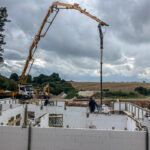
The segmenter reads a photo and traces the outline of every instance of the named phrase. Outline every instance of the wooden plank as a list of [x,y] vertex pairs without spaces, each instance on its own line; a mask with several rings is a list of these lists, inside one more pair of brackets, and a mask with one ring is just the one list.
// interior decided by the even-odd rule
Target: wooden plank
[[21,121],[22,117],[19,118],[10,122],[9,121],[7,125],[11,125],[10,126],[15,124],[16,122]]

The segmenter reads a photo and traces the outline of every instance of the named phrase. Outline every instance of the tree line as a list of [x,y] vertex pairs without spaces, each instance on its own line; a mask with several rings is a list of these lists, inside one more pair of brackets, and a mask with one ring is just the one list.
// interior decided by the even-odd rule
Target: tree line
[[[134,98],[146,96],[150,96],[150,89],[145,88],[141,86],[137,87],[134,89],[134,91],[127,92],[119,90],[120,91],[112,91],[108,89],[103,89],[103,97],[110,98]],[[94,96],[95,98],[99,98],[100,96],[100,92],[97,92]]]
[[[63,92],[65,92],[67,94],[68,98],[72,98],[73,96],[77,95],[77,91],[73,88],[71,84],[60,77],[58,73],[52,73],[51,75],[47,75],[41,74],[40,75],[36,77],[32,77],[31,75],[28,75],[26,83],[27,84],[33,85],[34,88],[39,89],[43,89],[44,86],[49,83],[50,87],[50,93],[55,94],[53,95],[58,95]],[[13,91],[17,90],[17,85],[20,77],[19,76],[17,73],[12,73],[9,78],[8,78],[1,76],[0,77],[0,89],[9,90]]]
[[[79,97],[78,96],[78,91],[74,88],[72,87],[71,83],[68,82],[61,78],[58,73],[52,73],[51,75],[47,75],[41,74],[39,76],[33,77],[30,75],[28,76],[26,84],[33,85],[34,88],[43,90],[43,87],[49,83],[50,87],[50,93],[55,94],[53,95],[58,95],[63,92],[67,94],[67,98],[71,98],[75,96]],[[149,89],[139,86],[134,89],[134,92],[113,91],[111,91],[108,89],[103,89],[103,96],[106,97],[113,97],[111,98],[124,97],[124,98],[131,97],[148,96],[150,95],[150,89]],[[9,78],[3,77],[5,76],[0,75],[0,89],[8,90],[10,91],[14,91],[18,90],[18,84],[20,77],[17,73],[12,73]],[[94,96],[99,97],[99,93],[98,93]]]

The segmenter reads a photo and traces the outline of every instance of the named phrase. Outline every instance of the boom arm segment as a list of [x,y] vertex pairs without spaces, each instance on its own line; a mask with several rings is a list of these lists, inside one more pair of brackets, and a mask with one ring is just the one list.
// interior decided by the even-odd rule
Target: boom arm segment
[[53,5],[53,6],[57,6],[55,7],[60,6],[64,6],[57,9],[74,9],[79,11],[92,19],[98,22],[102,25],[106,26],[110,26],[109,25],[96,17],[85,11],[87,10],[85,8],[84,10],[79,7],[79,4],[75,3],[74,5],[63,3],[58,2],[54,2]]
[[[73,5],[64,3],[56,2],[52,2],[54,3],[50,6],[44,19],[37,34],[34,39],[29,49],[29,53],[23,70],[19,81],[19,85],[22,85],[24,80],[25,74],[29,65],[30,61],[34,60],[33,59],[34,54],[36,50],[38,43],[41,37],[44,37],[49,29],[54,20],[58,13],[60,9],[74,9],[79,11],[92,19],[96,21],[103,26],[110,26],[104,22],[96,17],[87,12],[86,12],[85,8],[84,10],[79,7],[79,4],[74,3],[76,4]],[[49,24],[44,34],[41,34],[44,27],[49,17],[55,10],[55,14],[54,17],[53,17],[51,22],[49,22]],[[30,69],[32,66],[31,64],[31,66]]]

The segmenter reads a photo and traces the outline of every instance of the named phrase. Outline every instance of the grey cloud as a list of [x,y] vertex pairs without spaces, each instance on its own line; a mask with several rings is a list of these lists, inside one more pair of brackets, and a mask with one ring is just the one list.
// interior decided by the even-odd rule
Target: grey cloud
[[136,53],[138,54],[137,55],[135,61],[135,66],[138,67],[143,67],[144,70],[144,67],[150,67],[149,59],[150,57],[150,47],[149,49],[150,45],[150,43],[148,47],[148,48],[143,46],[138,49],[140,51]]
[[[67,13],[61,12],[60,13],[58,17],[54,23],[52,28],[49,32],[46,38],[46,40],[42,40],[40,44],[41,48],[48,50],[51,50],[56,52],[60,55],[71,56],[69,55],[80,57],[80,56],[89,57],[97,57],[96,51],[97,52],[99,51],[98,42],[99,39],[98,34],[95,38],[95,32],[97,31],[97,27],[96,23],[87,24],[86,22],[89,22],[85,19],[88,19],[84,16],[83,16],[80,18],[78,13],[72,12],[70,12],[70,15],[65,14]],[[91,32],[93,27],[95,24],[95,29],[94,33]],[[81,18],[85,20],[85,22],[80,21]],[[65,16],[69,21],[66,22]],[[78,21],[76,16],[78,16],[79,17]],[[73,16],[74,14],[75,18],[70,16]],[[95,44],[97,41],[97,45]],[[83,24],[84,22],[84,26]],[[83,32],[82,30],[83,28]]]
[[4,59],[7,60],[23,60],[27,58],[25,57],[24,57],[19,53],[18,52],[11,49],[6,49],[4,55]]
[[[112,1],[112,0],[103,1],[95,0],[91,1],[77,0],[83,8],[87,8],[88,11],[110,24],[106,31],[104,38],[104,64],[111,66],[113,68],[104,68],[104,73],[109,74],[110,78],[115,69],[121,69],[121,71],[116,71],[115,74],[123,78],[125,74],[137,76],[141,72],[141,68],[149,67],[149,34],[150,22],[149,15],[150,11],[149,8],[150,4],[149,0],[144,0],[140,1],[136,0],[128,0],[124,1],[116,0]],[[62,76],[67,79],[79,79],[89,80],[96,79],[98,76],[91,76],[92,72],[99,70],[99,35],[97,27],[98,23],[94,21],[74,10],[63,10],[58,15],[45,38],[40,40],[36,55],[35,56],[35,60],[39,58],[47,64],[44,68],[34,64],[32,72],[35,75],[42,73],[50,74],[50,73],[55,71],[61,73]],[[31,0],[22,1],[16,0],[0,0],[0,6],[7,6],[9,16],[12,22],[7,24],[6,33],[6,40],[7,44],[5,47],[6,49],[4,54],[6,63],[14,62],[13,67],[5,66],[5,71],[7,67],[13,71],[17,71],[21,73],[26,58],[28,53],[28,49],[35,35],[39,28],[48,8],[52,2],[48,0]],[[78,78],[76,76],[77,72],[81,72]],[[130,58],[135,59],[130,63]],[[63,0],[66,2],[68,1],[71,3],[73,2],[68,0]],[[133,64],[133,68],[129,66]]]
[[145,35],[145,31],[147,28],[147,32],[149,32],[148,27],[150,23],[149,17],[150,11],[150,1],[148,0],[137,1],[135,0],[129,0],[123,1],[117,0],[113,1],[109,0],[107,1],[103,1],[103,3],[102,4],[100,0],[99,3],[97,6],[99,10],[99,14],[103,14],[103,18],[110,24],[110,28],[111,28],[114,35],[118,37],[118,39],[122,39],[123,40],[127,43],[131,44],[135,44],[148,43],[149,41],[149,34]]

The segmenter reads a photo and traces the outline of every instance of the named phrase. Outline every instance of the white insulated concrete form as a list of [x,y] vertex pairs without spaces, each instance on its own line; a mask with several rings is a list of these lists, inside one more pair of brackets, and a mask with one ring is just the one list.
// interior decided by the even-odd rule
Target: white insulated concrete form
[[[91,114],[87,115],[87,108],[81,107],[65,107],[65,103],[61,101],[55,102],[53,106],[45,106],[29,104],[27,110],[29,112],[35,117],[29,120],[32,125],[33,126],[24,128],[22,127],[24,122],[25,112],[25,105],[17,104],[17,100],[15,103],[10,100],[6,102],[1,100],[2,108],[0,118],[0,150],[61,150],[126,150],[148,150],[149,138],[148,140],[149,133],[144,130],[140,131],[138,126],[146,125],[149,129],[149,120],[145,116],[146,110],[130,103],[114,103],[114,110],[119,111],[124,111],[126,114],[112,114],[108,113],[100,114]],[[52,127],[51,124],[54,121],[53,118],[60,118],[54,123],[56,127]],[[16,122],[18,115],[20,116],[20,120],[19,124]],[[108,112],[109,108],[105,108],[105,111]],[[15,123],[11,123],[12,117]]]
[[[112,114],[91,114],[87,115],[88,109],[83,107],[65,107],[63,102],[59,101],[61,102],[57,102],[57,107],[56,105],[52,106],[42,106],[42,107],[38,105],[29,104],[27,110],[29,112],[33,112],[34,114],[34,119],[30,122],[35,125],[37,121],[39,123],[38,124],[33,126],[45,128],[43,127],[49,127],[49,120],[50,116],[55,117],[62,116],[61,123],[62,121],[62,127],[65,128],[92,128],[96,129],[121,130],[136,130],[136,121],[132,119],[126,115]],[[3,104],[2,109],[2,114],[0,117],[0,124],[3,125],[8,125],[8,122],[12,120],[10,119],[13,118],[13,120],[17,119],[17,115],[20,115],[21,117],[20,125],[18,126],[23,126],[24,119],[25,105],[11,104]],[[10,124],[16,126],[15,122],[14,124]]]
[[112,131],[108,130],[82,129],[75,129],[53,128],[42,128],[32,127],[31,130],[31,140],[29,143],[28,138],[28,128],[14,127],[6,127],[2,126],[4,127],[0,127],[0,149],[3,150],[28,150],[28,148],[31,150],[146,150],[145,139],[146,141],[146,133],[142,131]]

